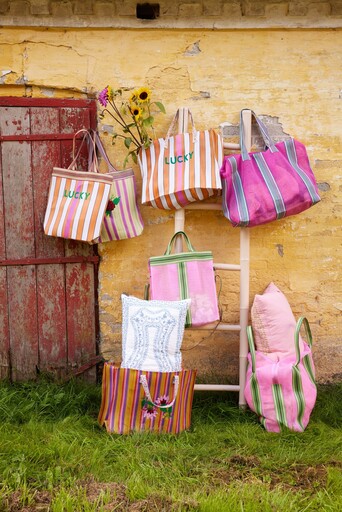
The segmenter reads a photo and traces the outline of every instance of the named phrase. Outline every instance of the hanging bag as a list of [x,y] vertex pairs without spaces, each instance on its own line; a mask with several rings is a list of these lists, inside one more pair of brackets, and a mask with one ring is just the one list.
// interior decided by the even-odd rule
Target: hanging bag
[[[280,432],[283,427],[303,433],[307,425],[316,400],[317,392],[315,381],[315,373],[312,355],[312,337],[308,321],[304,316],[298,320],[294,336],[294,351],[276,359],[270,357],[255,348],[252,329],[249,325],[247,329],[249,348],[247,373],[246,377],[245,394],[246,401],[251,410],[257,414],[261,423],[268,432]],[[307,342],[300,343],[299,330],[304,323]]]
[[223,157],[223,145],[221,136],[212,129],[201,131],[196,130],[191,112],[187,111],[192,129],[192,133],[185,133],[173,134],[179,118],[179,109],[175,115],[165,138],[160,138],[152,142],[148,148],[140,148],[138,159],[142,175],[142,203],[156,208],[170,210],[179,209],[193,202],[202,200],[221,194],[222,187],[220,173]]
[[[191,303],[186,318],[186,327],[205,325],[220,320],[212,252],[210,251],[196,252],[187,235],[182,230],[174,234],[169,243],[164,255],[149,258],[150,285],[151,300],[161,300],[172,301],[191,298]],[[174,243],[177,236],[183,236],[189,250],[186,252],[171,254]]]
[[[76,133],[73,140],[73,157],[72,161],[67,169],[59,168],[54,168],[52,173],[44,222],[44,231],[46,235],[81,241],[92,242],[100,236],[102,222],[107,206],[113,177],[108,174],[102,174],[98,172],[85,172],[76,170],[77,161],[84,143],[92,135],[84,128]],[[83,138],[79,150],[75,155],[76,137],[83,132]]]
[[316,181],[309,162],[305,146],[300,142],[292,138],[275,144],[270,137],[266,127],[258,117],[252,112],[262,136],[267,150],[259,152],[247,152],[244,135],[241,110],[240,123],[240,140],[241,154],[225,156],[221,172],[223,191],[223,213],[231,222],[233,226],[248,227],[255,226],[300,213],[320,201]]
[[93,143],[89,143],[89,152],[90,166],[95,169],[98,164],[93,148],[97,149],[99,154],[107,164],[108,174],[113,179],[108,203],[101,228],[101,232],[98,241],[100,243],[133,238],[138,236],[142,233],[144,226],[143,220],[137,203],[136,182],[135,176],[133,169],[121,170],[117,170],[111,163],[101,141],[99,134],[95,130],[92,133]]
[[98,418],[100,425],[105,425],[107,431],[119,434],[127,434],[133,431],[149,431],[159,433],[168,433],[177,434],[191,427],[191,416],[196,370],[182,370],[178,372],[164,372],[144,371],[127,368],[119,368],[110,363],[104,363],[102,382],[102,399]]

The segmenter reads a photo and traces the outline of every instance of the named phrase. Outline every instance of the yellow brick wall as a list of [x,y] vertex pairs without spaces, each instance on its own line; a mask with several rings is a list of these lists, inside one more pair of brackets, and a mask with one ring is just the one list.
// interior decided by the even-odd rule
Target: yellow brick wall
[[[154,97],[164,103],[168,114],[159,116],[156,126],[158,136],[164,134],[177,107],[187,105],[191,108],[198,128],[217,127],[223,122],[237,124],[240,108],[252,108],[258,114],[277,118],[282,130],[305,143],[320,188],[322,200],[317,206],[297,216],[251,230],[251,267],[250,300],[273,280],[283,290],[292,306],[295,316],[306,315],[311,323],[314,339],[314,350],[318,379],[323,381],[341,378],[342,310],[340,261],[341,241],[342,86],[341,35],[340,29],[252,30],[182,30],[48,29],[7,27],[0,31],[0,95],[63,97],[92,97],[106,85],[131,88],[146,85],[153,90]],[[118,361],[121,353],[121,293],[126,292],[141,297],[148,278],[147,262],[149,256],[162,254],[174,229],[174,214],[141,207],[145,228],[141,236],[133,240],[110,243],[99,247],[102,258],[99,275],[101,346],[105,355]],[[238,335],[217,333],[201,342],[206,333],[190,331],[186,334],[184,342],[184,365],[198,367],[200,376],[209,375],[214,379],[236,381],[238,361]],[[186,229],[197,250],[212,249],[216,261],[238,263],[238,230],[232,228],[220,212],[196,212],[186,211]],[[238,318],[238,276],[221,272],[223,284],[221,298],[225,322],[236,322]],[[124,151],[110,145],[110,136],[102,135],[114,164],[121,167]],[[139,187],[141,183],[139,169],[134,165]],[[199,347],[189,350],[200,341]]]

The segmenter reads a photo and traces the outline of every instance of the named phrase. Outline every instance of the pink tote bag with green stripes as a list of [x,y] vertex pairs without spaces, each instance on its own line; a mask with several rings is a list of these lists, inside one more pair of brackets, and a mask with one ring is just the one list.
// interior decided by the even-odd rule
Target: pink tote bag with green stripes
[[[151,299],[156,300],[176,301],[189,298],[191,299],[191,304],[186,317],[185,327],[206,325],[218,321],[220,317],[218,305],[218,301],[213,264],[213,257],[211,251],[195,251],[187,235],[182,230],[174,234],[169,243],[164,255],[149,258],[150,281],[150,287]],[[171,254],[174,242],[177,236],[184,237],[188,250],[185,252]]]
[[[261,423],[268,432],[280,432],[284,427],[294,431],[303,432],[307,426],[316,401],[317,391],[315,381],[315,372],[311,349],[312,345],[312,338],[309,324],[306,318],[302,317],[297,322],[294,338],[294,351],[276,361],[255,349],[252,328],[248,326],[248,336],[249,348],[247,373],[245,389],[245,395],[246,401],[251,410],[257,414]],[[299,330],[304,323],[307,342],[303,343],[304,348],[300,351]]]
[[292,138],[275,144],[270,137],[266,127],[258,117],[252,112],[266,147],[266,151],[254,152],[248,152],[245,143],[241,110],[240,127],[240,138],[241,154],[237,154],[226,156],[221,169],[223,204],[223,213],[231,222],[233,226],[246,227],[252,227],[270,222],[302,212],[320,201],[316,181],[310,165],[305,146],[300,142]]

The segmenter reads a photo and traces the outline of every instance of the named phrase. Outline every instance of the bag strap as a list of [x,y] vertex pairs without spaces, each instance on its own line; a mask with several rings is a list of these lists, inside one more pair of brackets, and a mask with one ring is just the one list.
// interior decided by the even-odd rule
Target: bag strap
[[245,161],[250,159],[245,143],[245,138],[243,120],[243,112],[246,110],[250,110],[251,114],[254,118],[257,123],[259,129],[265,144],[267,148],[269,148],[272,153],[279,152],[269,134],[267,129],[265,125],[257,116],[252,110],[248,109],[242,109],[240,113],[240,123],[239,127],[240,137],[240,143],[242,159]]
[[312,348],[312,336],[310,326],[308,321],[306,317],[300,317],[297,323],[295,333],[294,339],[295,343],[296,355],[297,360],[296,361],[296,367],[299,363],[301,358],[299,338],[300,330],[303,324],[304,324],[307,342],[310,348]]
[[251,326],[247,326],[247,336],[250,354],[251,355],[252,371],[254,373],[255,373],[256,365],[256,356],[254,340],[252,327]]
[[176,399],[179,387],[179,376],[177,375],[174,376],[173,384],[174,384],[173,396],[172,401],[167,404],[162,404],[162,405],[155,403],[152,399],[148,385],[146,375],[142,374],[140,377],[140,382],[142,385],[146,396],[149,402],[154,406],[162,410],[167,408],[172,407]]
[[172,237],[170,241],[164,254],[165,255],[170,255],[172,249],[175,242],[176,237],[179,236],[183,236],[185,239],[189,252],[195,252],[195,250],[190,241],[188,236],[187,235],[184,231],[177,231]]
[[91,137],[93,142],[89,147],[89,165],[91,169],[94,164],[98,165],[96,157],[96,149],[106,163],[109,172],[121,172],[115,168],[113,164],[110,161],[98,132],[95,130],[91,130]]
[[[91,140],[92,138],[90,132],[86,129],[80,129],[74,134],[73,139],[72,160],[69,166],[68,165],[68,169],[72,170],[76,170],[76,164],[77,160],[79,157],[85,141],[87,141],[88,145],[88,152],[89,150],[89,139]],[[81,143],[76,154],[76,144],[77,136],[81,133],[83,133],[83,137],[81,141]],[[88,172],[90,172],[89,161],[89,156],[88,159]]]
[[[174,132],[180,116],[180,109],[178,109],[172,120],[165,138],[166,140],[171,137]],[[191,126],[194,136],[194,138],[197,133],[191,111],[187,109],[188,114],[188,118],[190,121]]]

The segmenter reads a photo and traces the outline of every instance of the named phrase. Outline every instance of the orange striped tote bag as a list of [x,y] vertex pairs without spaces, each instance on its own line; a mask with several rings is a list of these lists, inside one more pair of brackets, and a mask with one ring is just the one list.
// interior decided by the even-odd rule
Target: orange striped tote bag
[[[86,130],[81,130],[74,135],[73,154],[73,160],[67,169],[61,168],[54,168],[52,173],[44,222],[44,231],[46,235],[87,242],[91,242],[99,237],[103,220],[109,199],[113,177],[108,174],[103,174],[96,172],[83,172],[75,169],[77,160],[80,154],[84,141],[92,135]],[[80,131],[84,133],[83,140],[77,153],[75,156],[75,144],[76,138]]]
[[98,418],[100,425],[104,425],[108,433],[127,434],[133,431],[149,431],[157,433],[166,433],[177,434],[191,426],[191,416],[196,370],[182,370],[178,372],[163,372],[145,371],[118,367],[111,363],[104,363],[102,386],[102,400]]
[[189,110],[189,119],[193,131],[172,135],[179,118],[179,109],[171,122],[166,138],[155,139],[148,148],[141,148],[138,155],[138,160],[142,176],[142,203],[156,208],[170,210],[180,209],[192,202],[204,200],[210,197],[221,195],[222,188],[220,174],[220,170],[223,160],[223,143],[222,138],[213,128],[201,131],[196,130],[191,112]]

